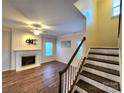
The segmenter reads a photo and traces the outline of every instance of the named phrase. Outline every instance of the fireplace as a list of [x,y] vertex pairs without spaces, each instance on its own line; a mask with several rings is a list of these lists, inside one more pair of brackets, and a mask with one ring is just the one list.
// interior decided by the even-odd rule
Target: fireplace
[[37,50],[16,50],[15,53],[15,63],[16,71],[20,71],[30,69],[35,67],[40,66],[41,58],[41,51]]
[[35,64],[35,56],[22,56],[22,63],[21,61],[23,67],[24,66]]

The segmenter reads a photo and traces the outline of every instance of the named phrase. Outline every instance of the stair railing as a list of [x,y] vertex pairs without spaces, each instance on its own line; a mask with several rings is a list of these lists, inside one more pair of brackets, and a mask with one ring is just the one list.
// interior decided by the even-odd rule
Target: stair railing
[[76,83],[77,76],[79,71],[81,70],[82,64],[83,63],[85,58],[84,58],[83,54],[84,56],[84,50],[83,46],[84,48],[83,44],[86,39],[86,37],[83,37],[83,38],[78,47],[77,48],[69,61],[69,62],[65,68],[65,69],[59,72],[60,77],[59,78],[59,93],[69,93],[70,92],[71,93],[70,90],[71,92],[74,86],[75,81]]
[[120,13],[119,18],[118,31],[118,38],[119,38],[121,26],[122,14],[122,0],[120,2]]

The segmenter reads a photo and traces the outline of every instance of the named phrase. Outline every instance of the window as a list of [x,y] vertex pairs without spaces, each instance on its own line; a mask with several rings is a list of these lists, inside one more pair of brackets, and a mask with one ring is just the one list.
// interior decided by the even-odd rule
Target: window
[[120,0],[112,0],[112,16],[118,16],[120,13]]
[[45,45],[45,52],[46,56],[52,56],[53,54],[53,43],[51,42],[46,42]]
[[70,48],[71,46],[71,41],[69,40],[67,41],[61,41],[61,48]]

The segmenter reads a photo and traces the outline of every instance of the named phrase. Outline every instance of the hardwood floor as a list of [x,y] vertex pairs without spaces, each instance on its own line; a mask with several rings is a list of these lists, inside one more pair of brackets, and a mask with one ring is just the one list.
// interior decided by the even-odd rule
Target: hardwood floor
[[59,74],[58,72],[63,69],[66,65],[62,63],[58,62],[51,62],[43,64],[41,66],[31,69],[23,71],[18,72],[14,71],[3,72],[3,77],[2,75],[3,81],[2,80],[3,85],[3,93],[58,93],[59,83]]

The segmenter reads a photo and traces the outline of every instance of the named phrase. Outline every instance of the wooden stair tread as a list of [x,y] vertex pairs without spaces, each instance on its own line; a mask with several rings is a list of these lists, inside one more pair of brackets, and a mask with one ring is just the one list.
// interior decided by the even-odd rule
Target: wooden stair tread
[[107,60],[98,58],[88,57],[87,60],[91,60],[99,62],[107,63],[117,65],[119,65],[119,62],[117,61]]
[[82,71],[81,74],[82,75],[96,81],[101,83],[105,85],[120,91],[120,86],[119,82],[114,81],[100,76],[94,74],[86,71]]
[[105,72],[111,74],[115,75],[120,76],[119,71],[110,69],[108,68],[103,67],[90,64],[87,63],[83,66],[94,69]]
[[93,49],[104,49],[115,50],[119,50],[119,48],[90,48]]
[[119,54],[113,54],[103,53],[93,52],[89,52],[89,54],[99,55],[110,56],[119,57]]
[[108,93],[104,91],[100,89],[99,89],[96,87],[82,80],[79,80],[76,84],[76,85],[89,93]]
[[76,93],[80,93],[77,91],[73,92]]

